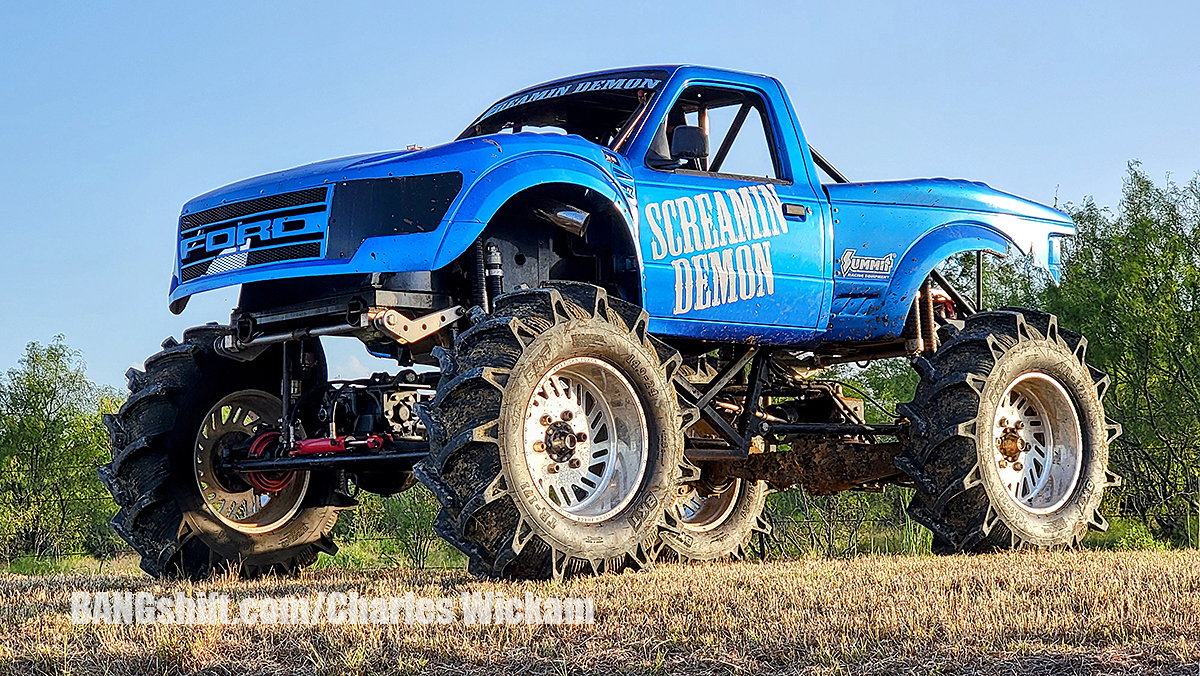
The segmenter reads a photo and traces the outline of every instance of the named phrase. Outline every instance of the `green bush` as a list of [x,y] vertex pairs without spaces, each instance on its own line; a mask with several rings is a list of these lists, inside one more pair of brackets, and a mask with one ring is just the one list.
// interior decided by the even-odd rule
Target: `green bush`
[[1097,532],[1089,533],[1083,544],[1089,548],[1122,551],[1149,550],[1165,550],[1171,548],[1170,544],[1164,542],[1156,538],[1143,522],[1137,519],[1126,519],[1122,518],[1110,520],[1108,531],[1103,533]]

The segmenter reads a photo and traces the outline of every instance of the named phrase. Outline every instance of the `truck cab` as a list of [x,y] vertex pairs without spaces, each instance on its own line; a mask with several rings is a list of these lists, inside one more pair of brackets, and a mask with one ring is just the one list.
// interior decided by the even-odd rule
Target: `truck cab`
[[828,325],[833,284],[832,265],[833,229],[829,206],[803,136],[782,86],[774,78],[694,68],[679,68],[655,100],[640,131],[624,151],[632,166],[640,212],[639,241],[644,265],[645,301],[655,331],[714,340],[760,340],[799,344],[812,342]]

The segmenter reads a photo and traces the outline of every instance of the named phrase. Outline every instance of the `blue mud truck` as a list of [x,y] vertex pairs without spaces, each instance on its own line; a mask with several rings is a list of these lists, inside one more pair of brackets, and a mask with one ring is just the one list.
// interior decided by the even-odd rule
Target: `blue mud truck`
[[[782,84],[771,77],[696,66],[661,66],[591,73],[538,85],[497,102],[446,145],[328,160],[235,183],[188,201],[180,217],[169,309],[180,314],[194,293],[240,284],[240,298],[227,324],[193,327],[127,374],[130,397],[107,421],[114,456],[99,472],[120,508],[112,522],[151,575],[201,578],[229,569],[248,577],[294,571],[337,549],[330,532],[361,490],[390,496],[422,482],[441,504],[434,530],[465,554],[475,575],[504,578],[550,578],[643,568],[658,560],[708,560],[743,555],[753,534],[769,528],[762,514],[767,492],[798,486],[817,496],[896,484],[913,488],[909,514],[931,530],[936,553],[1070,546],[1106,521],[1096,512],[1104,489],[1118,480],[1107,469],[1109,444],[1120,430],[1103,415],[1106,376],[1085,364],[1086,340],[1041,311],[1013,308],[985,311],[939,273],[938,265],[962,252],[1021,252],[1058,278],[1060,243],[1075,231],[1066,214],[974,182],[940,179],[852,183],[808,146]],[[915,395],[887,424],[866,424],[862,402],[819,374],[829,365],[906,357],[921,377]],[[350,382],[328,378],[321,336],[355,336],[372,354],[396,360],[400,370]]]

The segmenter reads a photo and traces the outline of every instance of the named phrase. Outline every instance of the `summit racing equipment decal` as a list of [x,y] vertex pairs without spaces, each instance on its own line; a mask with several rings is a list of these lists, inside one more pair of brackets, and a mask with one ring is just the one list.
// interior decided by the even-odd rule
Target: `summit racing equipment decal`
[[627,73],[622,77],[607,76],[599,78],[567,82],[558,85],[516,95],[497,103],[485,112],[480,119],[485,119],[495,114],[516,106],[532,102],[591,91],[604,90],[654,90],[663,82],[662,78],[654,77],[641,77],[636,73]]
[[841,276],[846,277],[873,278],[885,278],[890,275],[895,262],[896,254],[890,253],[882,257],[876,257],[858,256],[855,249],[846,249],[839,259],[838,271]]
[[771,255],[771,238],[788,232],[781,201],[773,185],[759,184],[740,188],[696,194],[644,205],[642,222],[649,226],[652,236],[650,243],[651,258],[656,261],[669,258],[675,273],[675,299],[673,314],[678,315],[774,294],[775,288]]

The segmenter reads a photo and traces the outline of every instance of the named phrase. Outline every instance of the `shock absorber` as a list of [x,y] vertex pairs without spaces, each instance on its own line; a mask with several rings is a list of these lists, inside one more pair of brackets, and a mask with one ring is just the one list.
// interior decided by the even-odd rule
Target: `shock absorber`
[[487,293],[490,301],[494,301],[503,291],[503,278],[502,259],[499,247],[490,241],[485,247],[484,261]]
[[930,280],[926,279],[920,289],[918,315],[919,324],[918,329],[923,353],[930,354],[935,352],[938,348]]
[[474,263],[474,272],[472,282],[472,304],[478,306],[486,312],[490,312],[486,282],[484,245],[481,238],[477,239],[473,245]]

